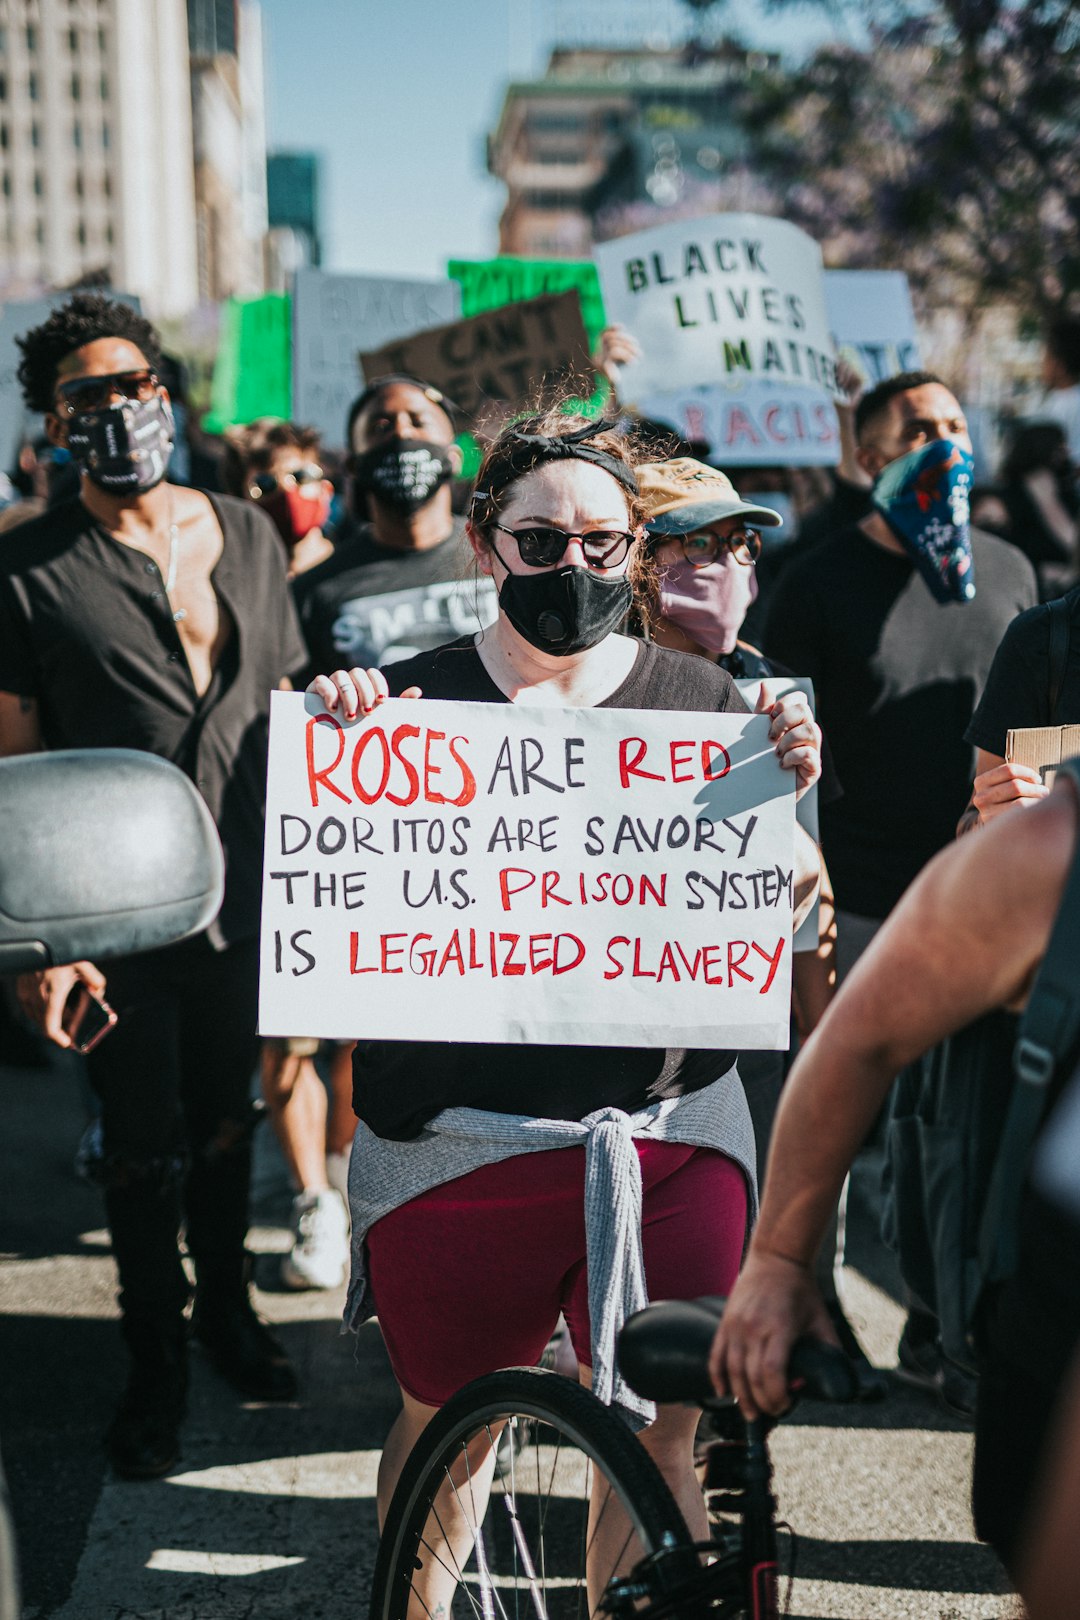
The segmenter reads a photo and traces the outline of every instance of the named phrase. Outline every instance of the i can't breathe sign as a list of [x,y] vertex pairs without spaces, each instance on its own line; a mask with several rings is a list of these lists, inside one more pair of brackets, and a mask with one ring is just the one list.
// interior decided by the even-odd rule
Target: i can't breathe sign
[[764,716],[388,700],[367,718],[346,724],[311,697],[276,692],[272,705],[263,892],[260,1025],[263,1035],[694,1047],[786,1047],[788,1036],[793,892],[794,778],[777,764]]

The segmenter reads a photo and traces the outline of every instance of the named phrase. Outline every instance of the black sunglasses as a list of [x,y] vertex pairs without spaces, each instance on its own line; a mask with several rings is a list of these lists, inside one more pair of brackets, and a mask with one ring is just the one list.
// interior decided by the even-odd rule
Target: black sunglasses
[[635,533],[623,531],[596,530],[578,535],[569,534],[555,527],[537,526],[515,530],[495,522],[494,527],[515,539],[521,559],[528,567],[550,567],[561,561],[570,542],[575,539],[580,541],[586,563],[593,568],[617,567],[625,558],[636,537]]
[[252,499],[259,499],[272,495],[282,488],[301,487],[323,481],[324,475],[322,467],[314,463],[303,465],[281,476],[266,472],[253,476],[249,490]]
[[71,414],[109,407],[114,394],[119,394],[126,400],[145,402],[153,398],[159,386],[157,374],[151,368],[112,374],[74,378],[58,385],[58,393]]

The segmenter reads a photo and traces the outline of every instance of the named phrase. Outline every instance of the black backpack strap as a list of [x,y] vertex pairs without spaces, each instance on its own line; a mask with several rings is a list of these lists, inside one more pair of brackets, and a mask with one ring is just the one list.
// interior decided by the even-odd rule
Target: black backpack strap
[[1069,653],[1071,623],[1070,600],[1066,597],[1057,597],[1048,602],[1049,622],[1048,700],[1048,725],[1060,724],[1057,712],[1063,688]]
[[[979,1235],[979,1267],[984,1282],[994,1282],[1012,1274],[1016,1264],[1020,1204],[1032,1146],[1045,1116],[1049,1087],[1058,1068],[1080,1042],[1080,839],[1045,954],[1020,1023],[1013,1061],[1016,1082],[993,1168]],[[1072,758],[1058,767],[1058,774],[1069,776],[1080,805],[1080,758]]]

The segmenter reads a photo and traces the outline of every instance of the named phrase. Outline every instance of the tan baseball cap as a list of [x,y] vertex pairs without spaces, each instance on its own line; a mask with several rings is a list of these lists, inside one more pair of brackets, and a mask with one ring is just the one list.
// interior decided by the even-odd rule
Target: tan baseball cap
[[686,534],[732,516],[745,516],[757,526],[780,526],[783,522],[781,515],[773,510],[744,502],[729,480],[721,471],[689,457],[680,457],[665,461],[640,464],[635,470],[641,495],[646,505],[646,526],[649,534],[658,536]]

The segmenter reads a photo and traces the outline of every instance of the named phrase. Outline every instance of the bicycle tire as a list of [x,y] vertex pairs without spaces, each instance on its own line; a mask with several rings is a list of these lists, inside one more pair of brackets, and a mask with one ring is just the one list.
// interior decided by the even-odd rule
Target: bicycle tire
[[[655,1464],[620,1417],[602,1404],[590,1391],[550,1371],[529,1368],[505,1370],[477,1379],[458,1392],[434,1417],[407,1458],[387,1514],[373,1577],[370,1620],[406,1620],[414,1573],[422,1564],[420,1556],[429,1515],[447,1477],[447,1470],[469,1439],[505,1419],[521,1419],[559,1431],[607,1478],[635,1530],[645,1555],[691,1548],[691,1541],[679,1508]],[[544,1601],[513,1605],[513,1614],[551,1613],[545,1569],[542,1580]],[[465,1590],[472,1613],[482,1620],[491,1620],[495,1607],[472,1598],[462,1577],[456,1591]],[[486,1511],[476,1541],[483,1548]],[[492,1498],[497,1497],[502,1480],[492,1488]]]

